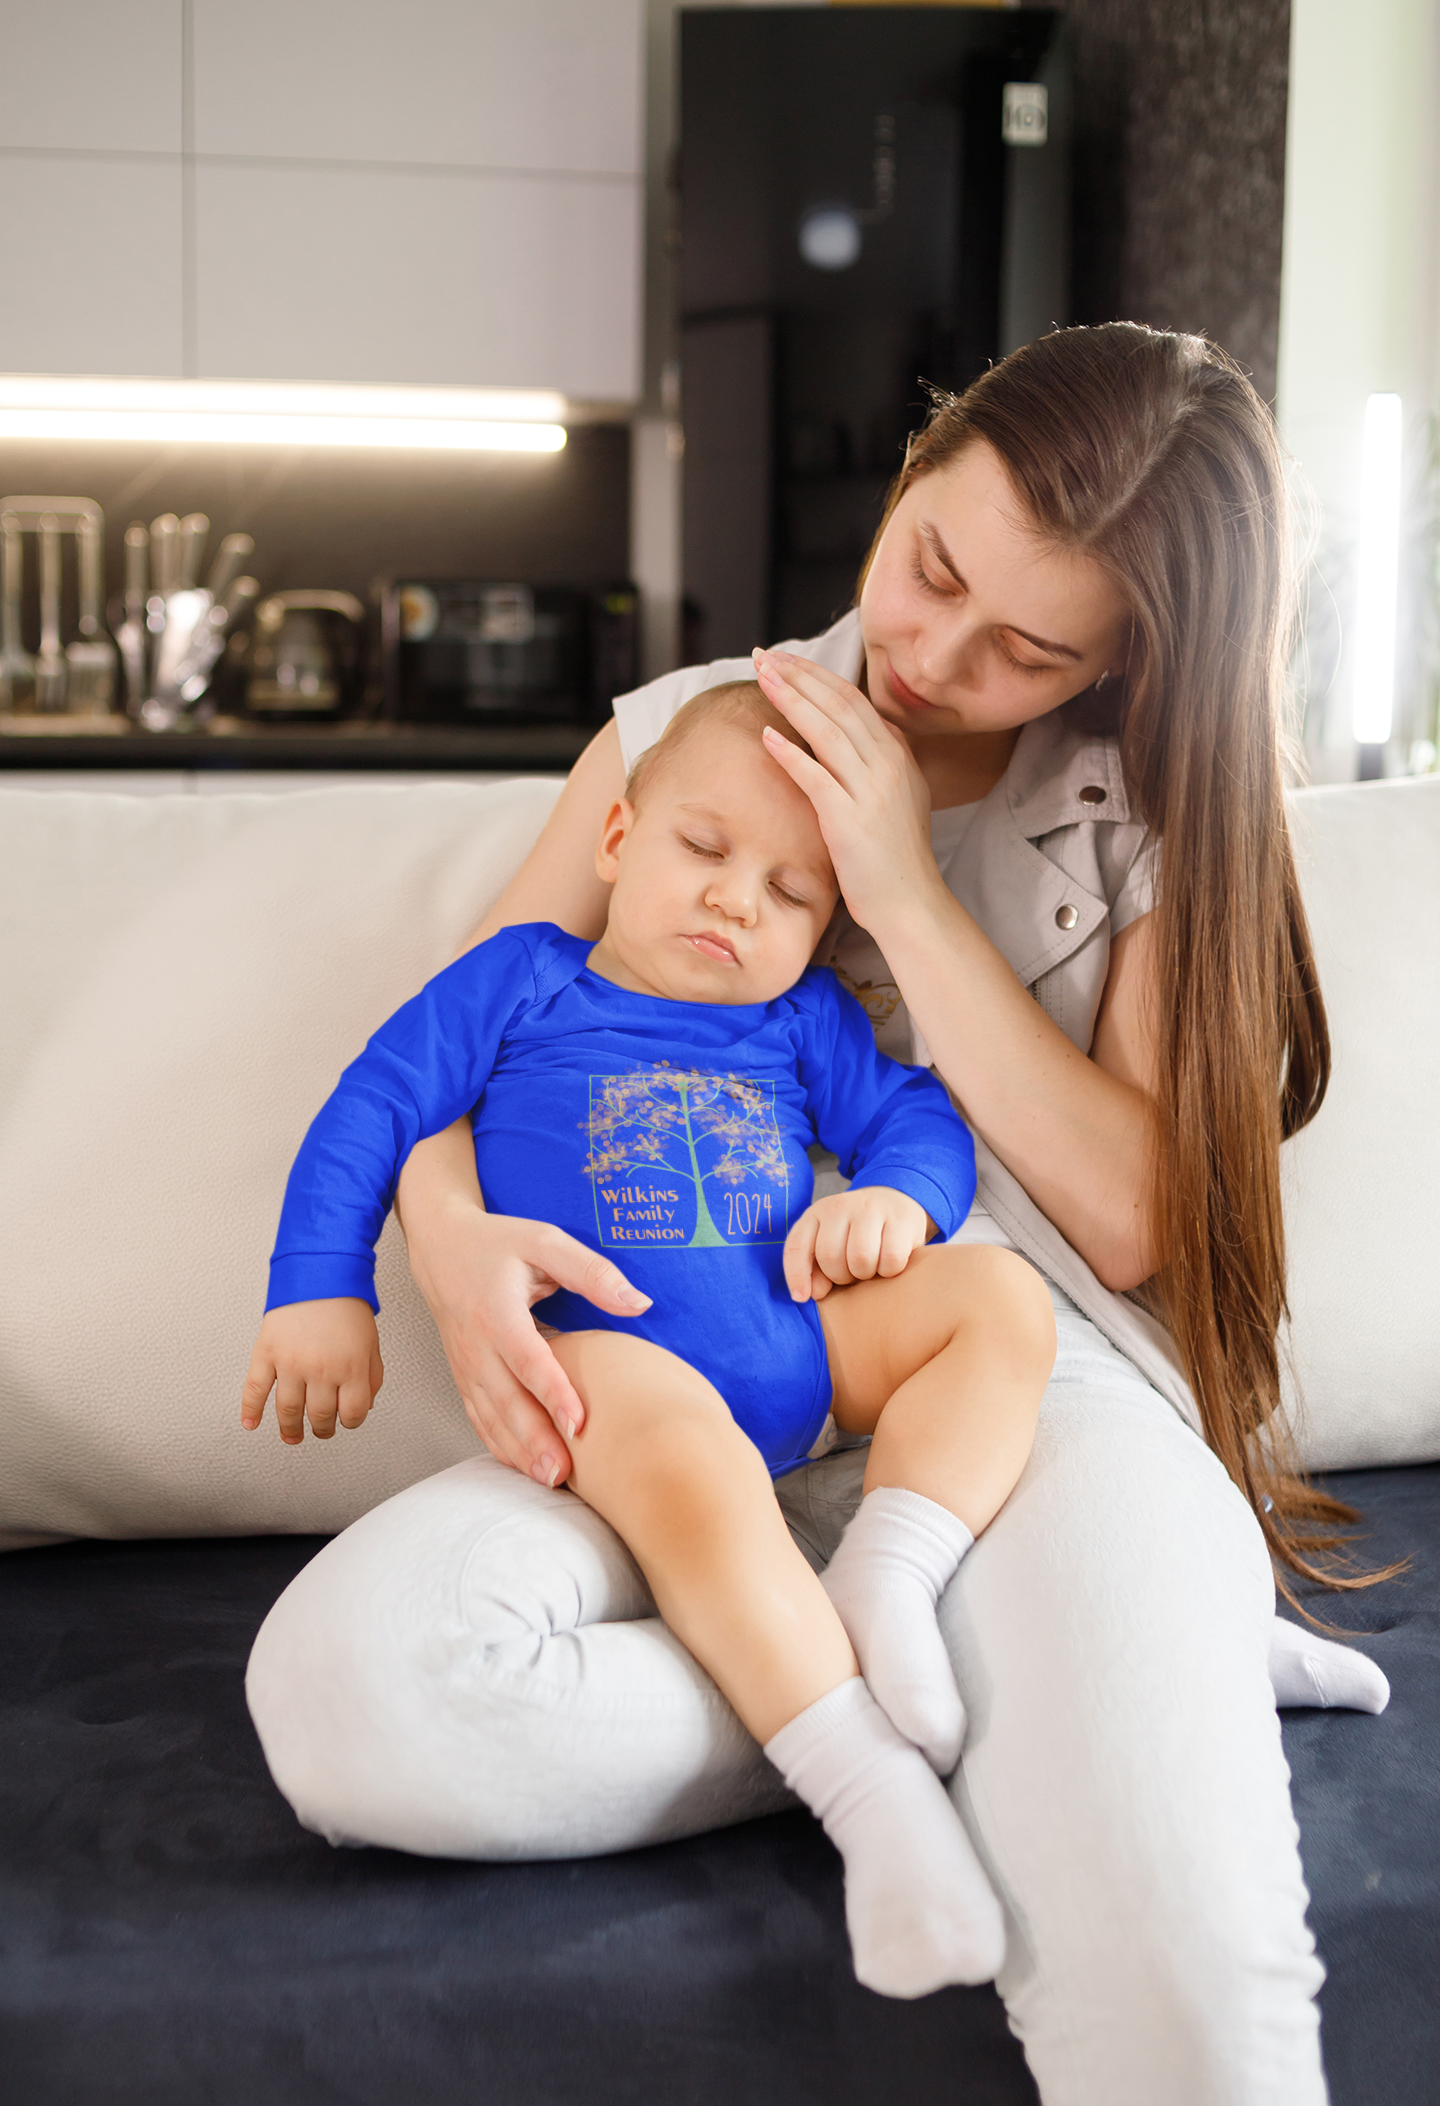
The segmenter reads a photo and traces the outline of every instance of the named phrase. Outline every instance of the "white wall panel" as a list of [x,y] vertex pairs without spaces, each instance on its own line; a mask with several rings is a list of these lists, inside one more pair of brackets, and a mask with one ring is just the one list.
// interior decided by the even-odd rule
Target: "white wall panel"
[[48,372],[107,372],[170,375],[182,370],[181,281],[181,161],[5,153],[0,162],[0,369]]
[[400,170],[201,163],[196,170],[198,371],[212,376],[552,386],[581,398],[627,401],[638,393],[640,185],[635,181],[426,173]]
[[31,0],[5,0],[0,38],[0,147],[77,148],[105,151],[181,151],[181,10],[178,0]]
[[639,174],[641,166],[641,0],[406,0],[351,0],[343,7],[283,0],[193,0],[194,151],[209,154]]

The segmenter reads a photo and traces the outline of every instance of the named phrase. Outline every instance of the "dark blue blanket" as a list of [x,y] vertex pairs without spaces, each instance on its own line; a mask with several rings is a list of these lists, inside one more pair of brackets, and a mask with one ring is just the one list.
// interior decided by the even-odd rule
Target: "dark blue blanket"
[[[433,1863],[382,1852],[339,1853],[299,1830],[269,1782],[242,1703],[241,1678],[250,1641],[269,1603],[318,1546],[314,1538],[67,1546],[0,1558],[0,2101],[11,2106],[491,2106],[755,2106],[1017,2106],[1036,2097],[992,1991],[948,1991],[912,2006],[888,2002],[854,1985],[844,1933],[838,1860],[814,1823],[799,1813],[616,1859],[509,1867]],[[1440,2106],[1440,1466],[1334,1480],[1370,1517],[1369,1555],[1412,1555],[1412,1574],[1332,1613],[1381,1634],[1370,1644],[1396,1688],[1384,1719],[1295,1712],[1285,1726],[1316,1929],[1330,1971],[1323,2011],[1334,2106]]]

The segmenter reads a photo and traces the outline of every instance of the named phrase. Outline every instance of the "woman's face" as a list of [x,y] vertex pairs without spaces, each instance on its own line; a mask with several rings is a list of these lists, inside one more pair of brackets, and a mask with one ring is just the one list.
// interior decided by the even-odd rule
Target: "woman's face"
[[1082,554],[1057,551],[1043,541],[1020,504],[997,454],[977,440],[946,467],[918,476],[896,506],[876,552],[860,601],[869,698],[880,713],[913,737],[1009,731],[1058,707],[1106,672],[1122,671],[1130,623],[1118,589],[1100,566]]

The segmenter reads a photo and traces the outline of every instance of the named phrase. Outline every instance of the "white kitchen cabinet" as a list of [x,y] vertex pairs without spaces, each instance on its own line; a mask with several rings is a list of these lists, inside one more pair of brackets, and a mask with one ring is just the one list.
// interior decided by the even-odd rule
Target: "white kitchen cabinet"
[[[112,795],[156,797],[163,796],[287,795],[335,788],[378,787],[413,788],[428,782],[451,782],[470,786],[493,782],[513,783],[514,774],[472,770],[421,772],[289,770],[279,771],[91,769],[48,770],[0,769],[0,790],[12,791],[73,793],[79,791]],[[561,771],[529,770],[526,775],[545,777],[553,772],[555,780],[563,780]]]
[[352,0],[343,8],[295,5],[293,0],[193,0],[194,146],[199,155],[394,163],[640,177],[641,155],[640,0],[510,0],[510,4],[477,4],[477,0]]
[[62,373],[125,372],[167,374],[182,371],[182,175],[178,158],[0,152],[0,370]]
[[0,366],[4,369],[556,387],[579,399],[624,404],[640,393],[642,0],[349,0],[248,0],[48,0],[6,28],[0,79],[0,283]]
[[0,33],[0,148],[179,154],[182,150],[182,8],[174,0],[8,0]]
[[639,217],[631,185],[612,179],[366,168],[249,163],[199,166],[195,174],[199,370],[232,377],[549,386],[576,397],[623,401],[635,394],[639,349]]

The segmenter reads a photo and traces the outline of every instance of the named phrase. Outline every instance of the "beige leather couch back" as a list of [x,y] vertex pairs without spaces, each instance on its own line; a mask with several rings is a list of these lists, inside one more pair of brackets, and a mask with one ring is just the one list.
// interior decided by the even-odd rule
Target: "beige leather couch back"
[[[141,797],[0,791],[0,1548],[66,1537],[336,1529],[404,1485],[472,1452],[473,1442],[392,1222],[379,1261],[386,1387],[362,1432],[294,1450],[238,1429],[238,1390],[259,1315],[283,1177],[310,1116],[373,1026],[451,956],[525,854],[553,801],[554,782],[347,788],[273,796]],[[1336,1083],[1321,1119],[1289,1152],[1287,1180],[1303,1449],[1317,1466],[1440,1457],[1440,925],[1440,781],[1304,793],[1295,804],[1302,860],[1336,1038]]]

